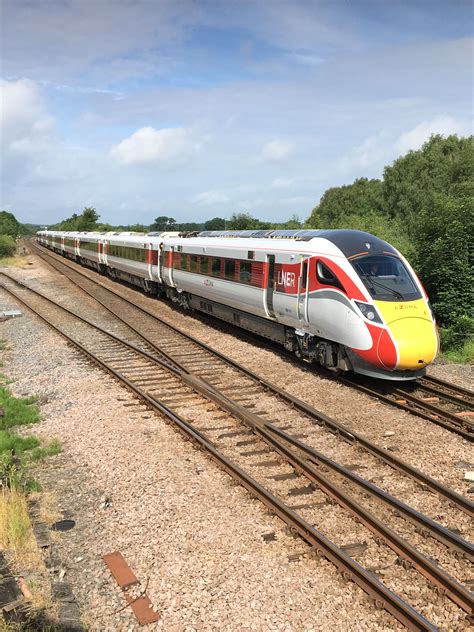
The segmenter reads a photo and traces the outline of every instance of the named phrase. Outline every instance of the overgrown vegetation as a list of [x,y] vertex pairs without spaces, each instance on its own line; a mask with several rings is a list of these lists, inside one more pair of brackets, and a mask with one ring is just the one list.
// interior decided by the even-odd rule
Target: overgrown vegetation
[[4,234],[0,234],[0,258],[8,257],[12,257],[15,253],[16,249],[16,243],[14,239],[10,235]]

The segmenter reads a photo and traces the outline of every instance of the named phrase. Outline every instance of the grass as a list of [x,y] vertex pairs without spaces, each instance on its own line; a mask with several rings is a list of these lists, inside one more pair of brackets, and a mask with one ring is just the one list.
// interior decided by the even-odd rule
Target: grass
[[17,488],[13,487],[11,489],[3,488],[0,498],[0,543],[3,549],[8,549],[12,551],[15,556],[21,556],[31,535],[31,526],[27,508],[26,497]]
[[3,415],[0,419],[0,483],[11,488],[22,488],[25,492],[38,491],[41,487],[28,474],[29,467],[32,463],[40,461],[46,457],[58,454],[61,450],[59,442],[55,439],[42,446],[40,440],[34,436],[23,436],[11,431],[12,428],[35,423],[39,421],[40,417],[35,397],[26,397],[18,398],[13,396],[4,384],[0,388],[0,406],[3,410]]
[[0,429],[5,429],[15,426],[36,423],[39,419],[39,410],[35,403],[37,399],[33,397],[17,398],[12,395],[5,386],[0,386],[0,406],[4,411],[4,416],[0,418]]
[[468,339],[462,347],[457,348],[442,352],[440,355],[442,360],[445,360],[450,362],[467,364],[474,363],[474,339]]
[[25,268],[29,265],[25,256],[16,255],[12,257],[0,257],[0,267],[14,267]]

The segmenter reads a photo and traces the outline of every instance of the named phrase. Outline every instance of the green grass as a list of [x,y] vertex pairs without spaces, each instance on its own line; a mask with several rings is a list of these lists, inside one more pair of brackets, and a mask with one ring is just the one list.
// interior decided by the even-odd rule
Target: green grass
[[0,406],[4,411],[4,416],[0,418],[0,431],[15,426],[36,423],[40,419],[38,407],[35,405],[36,397],[17,398],[12,395],[5,386],[0,386]]
[[36,436],[23,436],[11,431],[15,427],[39,422],[40,417],[35,397],[15,398],[3,383],[0,387],[0,406],[3,410],[3,415],[0,419],[0,482],[4,485],[14,488],[23,488],[25,492],[32,491],[37,491],[41,488],[29,475],[28,471],[31,464],[40,461],[46,457],[58,454],[61,450],[58,440],[53,440],[43,446]]
[[0,257],[0,267],[14,267],[25,268],[28,264],[26,257],[17,255],[19,256],[7,257]]
[[470,339],[465,342],[463,346],[458,348],[445,351],[440,354],[441,359],[451,362],[457,363],[461,363],[465,364],[474,363],[474,340]]

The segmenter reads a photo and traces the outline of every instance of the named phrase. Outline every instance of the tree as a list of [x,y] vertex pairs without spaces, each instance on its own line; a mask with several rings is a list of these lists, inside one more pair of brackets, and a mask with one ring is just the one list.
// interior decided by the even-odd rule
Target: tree
[[6,211],[0,211],[0,234],[8,235],[15,238],[21,233],[21,226],[13,214]]
[[460,138],[455,135],[444,138],[440,135],[432,135],[420,150],[412,151],[396,160],[391,166],[387,166],[384,171],[383,190],[385,208],[390,217],[397,217],[403,221],[410,236],[416,236],[418,221],[418,216],[421,210],[428,207],[431,203],[435,194],[450,193],[452,188],[461,183],[468,181],[473,182],[473,137],[467,138]]
[[254,217],[248,213],[243,212],[241,213],[233,213],[230,218],[226,223],[228,230],[234,230],[267,229],[271,227],[271,224],[267,222],[263,222]]
[[99,216],[94,207],[85,207],[82,213],[79,216],[76,212],[69,218],[60,222],[51,228],[54,229],[64,231],[93,231],[97,230],[98,226],[97,222],[99,218]]
[[16,249],[16,243],[13,237],[9,235],[5,234],[0,234],[0,257],[5,257],[14,256]]
[[175,225],[176,227],[176,220],[173,218],[165,216],[158,216],[150,226],[150,231],[171,231],[176,230]]
[[331,188],[326,191],[306,222],[307,228],[319,228],[323,229],[338,228],[347,228],[346,216],[362,215],[369,213],[384,214],[384,205],[381,180],[375,179],[359,178],[349,185]]
[[94,231],[97,227],[97,223],[99,216],[94,207],[85,207],[82,213],[78,218],[77,223],[77,230],[82,231]]
[[277,225],[277,228],[282,229],[291,230],[295,230],[302,229],[303,227],[303,223],[299,216],[297,214],[293,214],[288,221],[285,222]]
[[210,231],[214,231],[225,230],[226,228],[226,220],[222,218],[218,217],[206,221],[204,224],[203,230]]

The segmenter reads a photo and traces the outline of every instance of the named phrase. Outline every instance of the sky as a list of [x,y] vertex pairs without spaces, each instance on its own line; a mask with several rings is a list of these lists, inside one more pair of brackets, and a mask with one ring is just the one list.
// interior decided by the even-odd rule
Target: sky
[[417,149],[434,133],[468,135],[472,133],[473,79],[473,2],[463,0],[0,0],[0,155],[1,161],[0,208],[14,213],[20,221],[47,225],[94,205],[103,221],[115,224],[148,223],[163,214],[185,223],[229,216],[234,212],[248,212],[263,220],[285,221],[294,213],[305,219],[327,188],[347,184],[359,177],[382,177],[384,166],[411,149]]

